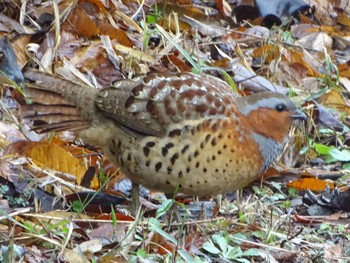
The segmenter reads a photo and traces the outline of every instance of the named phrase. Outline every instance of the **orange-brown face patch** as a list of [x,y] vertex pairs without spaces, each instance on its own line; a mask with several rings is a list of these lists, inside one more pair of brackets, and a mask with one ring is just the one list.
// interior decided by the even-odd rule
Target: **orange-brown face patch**
[[250,127],[253,131],[259,134],[275,140],[281,143],[284,141],[292,123],[291,112],[288,111],[278,112],[276,110],[264,108],[260,108],[251,112],[250,112],[248,116],[242,117],[242,120],[246,122],[246,125]]

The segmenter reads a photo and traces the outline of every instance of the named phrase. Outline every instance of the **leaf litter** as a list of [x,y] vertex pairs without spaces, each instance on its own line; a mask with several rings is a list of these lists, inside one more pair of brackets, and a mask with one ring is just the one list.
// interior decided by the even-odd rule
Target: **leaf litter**
[[[308,1],[310,7],[315,7],[313,16],[301,15],[292,21],[282,21],[280,26],[267,27],[267,18],[250,17],[254,1],[246,1],[249,8],[232,1],[200,1],[178,0],[175,5],[159,1],[63,1],[54,2],[26,2],[21,5],[15,1],[4,4],[0,20],[1,36],[9,38],[19,65],[12,59],[0,67],[9,78],[1,76],[0,169],[0,216],[1,256],[2,262],[22,261],[27,262],[49,261],[74,262],[174,261],[179,262],[344,262],[350,261],[349,228],[349,118],[349,66],[350,6],[348,1]],[[20,71],[11,69],[30,67],[35,65],[78,83],[99,88],[108,86],[121,79],[129,78],[155,70],[160,71],[203,72],[228,80],[233,78],[240,92],[250,93],[265,90],[275,90],[290,95],[311,116],[304,129],[293,131],[293,142],[275,166],[265,174],[265,180],[258,181],[240,191],[223,196],[200,200],[177,195],[176,202],[167,200],[164,195],[143,190],[142,200],[145,210],[140,210],[136,219],[128,215],[128,184],[118,185],[125,179],[123,174],[109,163],[98,148],[85,144],[68,132],[38,136],[21,123],[19,111],[24,101]],[[170,207],[173,203],[177,204],[180,217]]]

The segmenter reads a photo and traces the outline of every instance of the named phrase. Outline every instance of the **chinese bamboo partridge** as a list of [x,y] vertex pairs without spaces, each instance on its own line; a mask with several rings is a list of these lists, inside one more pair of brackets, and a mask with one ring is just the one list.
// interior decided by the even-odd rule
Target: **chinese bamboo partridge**
[[83,86],[42,73],[34,71],[26,71],[25,77],[37,83],[27,85],[29,95],[34,103],[24,107],[23,117],[31,122],[33,129],[40,132],[67,130],[75,130],[78,137],[91,144],[102,146],[109,159],[119,165],[124,173],[135,183],[167,193],[180,192],[198,196],[219,194],[242,188],[262,174],[279,156],[288,140],[288,132],[293,120],[307,118],[288,97],[274,92],[263,92],[246,97],[237,97],[233,90],[224,82],[214,78],[187,73],[182,74],[154,73],[131,80],[122,80],[112,87],[98,90],[87,86]]

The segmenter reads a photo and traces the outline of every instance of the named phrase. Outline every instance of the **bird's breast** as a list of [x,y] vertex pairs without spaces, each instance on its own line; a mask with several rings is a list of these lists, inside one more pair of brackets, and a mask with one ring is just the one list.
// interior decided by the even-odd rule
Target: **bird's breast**
[[232,191],[244,187],[260,175],[265,166],[263,157],[260,150],[260,146],[256,143],[250,131],[240,126],[239,119],[227,118],[190,120],[170,125],[166,133],[162,138],[150,136],[144,138],[139,141],[137,147],[128,144],[127,140],[116,138],[110,147],[116,156],[115,161],[123,166],[123,170],[133,182],[139,183],[149,188],[168,193],[174,193],[177,188],[179,192],[194,195],[212,195]]

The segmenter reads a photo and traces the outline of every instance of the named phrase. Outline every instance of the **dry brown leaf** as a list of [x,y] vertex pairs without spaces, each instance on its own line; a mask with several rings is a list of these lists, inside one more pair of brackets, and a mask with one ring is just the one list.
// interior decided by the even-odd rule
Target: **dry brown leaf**
[[336,109],[341,112],[345,113],[346,115],[350,115],[350,106],[347,104],[342,95],[339,91],[333,89],[331,90],[323,95],[323,96],[319,98],[319,102],[326,107],[328,107]]
[[154,253],[154,252],[159,254],[162,255],[166,255],[170,253],[174,253],[174,248],[175,250],[174,244],[172,243],[168,240],[158,233],[154,232],[153,231],[150,235],[150,239],[147,248],[148,251]]
[[43,168],[47,168],[65,173],[71,174],[75,176],[78,183],[80,183],[87,169],[87,167],[82,159],[74,158],[71,153],[70,153],[60,146],[56,144],[47,142],[34,142],[22,141],[15,143],[18,147],[22,148],[21,155],[31,158],[34,163],[38,166]]
[[337,22],[342,25],[350,27],[350,17],[344,13],[339,13],[341,14],[338,14],[337,18]]
[[[105,159],[99,159],[96,152],[89,151],[85,148],[69,145],[55,138],[52,143],[46,142],[40,142],[20,141],[9,145],[6,149],[6,154],[19,154],[19,155],[31,158],[34,164],[42,168],[47,168],[64,173],[70,174],[76,177],[76,181],[79,185],[85,178],[88,167],[96,167],[94,171],[98,171],[98,163],[100,163],[106,177],[107,176],[113,176],[117,178],[113,181],[122,179],[123,176],[116,167],[111,165],[109,161]],[[89,186],[93,189],[97,189],[100,187],[100,183],[97,177],[93,176],[89,181],[90,182]]]

